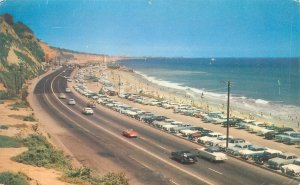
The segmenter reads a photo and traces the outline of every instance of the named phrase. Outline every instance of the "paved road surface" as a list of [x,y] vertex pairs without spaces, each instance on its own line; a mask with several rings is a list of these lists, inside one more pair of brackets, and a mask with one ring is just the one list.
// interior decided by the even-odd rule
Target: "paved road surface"
[[[170,159],[170,152],[183,149],[190,149],[200,147],[195,144],[162,132],[146,125],[134,119],[121,115],[98,104],[95,110],[95,114],[91,116],[86,116],[81,113],[82,108],[86,106],[87,99],[74,93],[66,93],[67,97],[66,100],[56,98],[60,92],[64,92],[67,85],[66,79],[62,78],[60,74],[65,69],[61,69],[43,78],[36,86],[34,92],[42,108],[59,122],[61,126],[77,136],[78,140],[91,150],[95,152],[101,157],[107,158],[118,164],[127,171],[127,173],[137,179],[140,183],[145,184],[161,185],[168,184],[179,184],[183,185],[212,184],[233,185],[244,184],[300,184],[298,182],[282,176],[232,158],[224,163],[212,163],[206,160],[200,159],[196,164],[188,165],[184,165]],[[124,138],[120,133],[126,128],[132,128],[139,132],[140,137],[135,139]],[[80,146],[66,146],[76,157],[76,153],[80,152]],[[89,159],[86,163],[93,168],[98,169],[95,165],[100,163],[96,159]],[[73,107],[66,104],[68,98],[74,98],[77,104]],[[72,72],[67,69],[66,74]],[[87,159],[89,153],[85,153]]]

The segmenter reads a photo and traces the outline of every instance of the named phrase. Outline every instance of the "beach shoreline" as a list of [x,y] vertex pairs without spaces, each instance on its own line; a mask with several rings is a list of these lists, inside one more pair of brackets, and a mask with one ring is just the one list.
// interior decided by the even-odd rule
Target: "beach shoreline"
[[[188,88],[182,87],[181,89],[168,87],[160,84],[146,77],[142,73],[129,69],[123,66],[119,69],[109,69],[107,71],[109,79],[113,84],[117,91],[140,94],[158,99],[165,99],[177,103],[192,105],[209,112],[218,111],[227,114],[227,94],[221,94],[217,97],[210,94],[204,91],[195,92],[194,88]],[[296,112],[300,112],[300,107],[288,106],[291,110],[289,115],[281,114],[286,107],[282,105],[264,101],[259,99],[256,100],[243,97],[230,96],[230,117],[237,117],[245,119],[253,119],[257,121],[266,123],[270,125],[273,124],[282,127],[291,127],[295,129],[299,129],[299,121],[300,117]],[[274,107],[271,110],[270,107]],[[121,84],[119,88],[119,83]]]

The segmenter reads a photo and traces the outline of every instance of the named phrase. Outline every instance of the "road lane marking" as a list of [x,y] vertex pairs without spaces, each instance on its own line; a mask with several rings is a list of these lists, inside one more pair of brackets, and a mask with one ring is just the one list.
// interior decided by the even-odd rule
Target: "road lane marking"
[[158,144],[157,144],[154,142],[150,140],[140,136],[139,138],[142,140],[145,140],[146,142],[153,143],[151,144],[160,148],[169,152],[171,152],[171,151],[164,147]]
[[129,158],[135,161],[142,166],[152,171],[156,171],[144,163],[130,156],[129,157]]
[[174,184],[176,185],[180,185],[174,181],[175,180],[170,179],[169,181]]
[[[66,105],[55,95],[54,97],[65,107],[75,114],[76,115],[80,117],[96,127],[107,133],[136,148],[159,160],[170,166],[191,176],[201,181],[211,185],[215,183],[213,183],[205,179],[205,177],[200,175],[197,175],[174,164],[153,153],[144,148],[141,147],[129,141],[123,137],[110,131],[86,118],[86,117],[80,114],[79,114]],[[53,85],[53,81],[59,76],[56,76],[51,82],[51,90],[54,94]],[[79,127],[87,131],[88,130],[84,128],[76,123]],[[53,108],[57,110],[59,110],[53,105],[52,103]],[[48,100],[50,104],[51,104],[49,100]]]
[[211,168],[207,168],[210,170],[221,175],[222,175],[224,174],[220,172]]

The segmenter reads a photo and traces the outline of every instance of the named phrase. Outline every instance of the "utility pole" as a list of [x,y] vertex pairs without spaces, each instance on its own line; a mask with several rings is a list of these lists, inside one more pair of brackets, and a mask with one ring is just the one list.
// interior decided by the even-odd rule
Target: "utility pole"
[[228,88],[227,101],[227,133],[226,144],[226,148],[228,148],[229,134],[229,125],[230,127],[229,122],[229,113],[230,99],[230,81],[228,81],[227,84],[228,84]]
[[119,96],[120,94],[120,89],[121,85],[120,80],[120,74],[119,76],[119,84],[118,82],[119,86]]

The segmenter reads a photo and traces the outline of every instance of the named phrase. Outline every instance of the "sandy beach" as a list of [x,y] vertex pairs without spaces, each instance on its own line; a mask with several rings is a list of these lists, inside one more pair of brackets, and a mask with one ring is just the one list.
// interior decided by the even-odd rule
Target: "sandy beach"
[[[123,92],[138,93],[159,99],[168,99],[180,103],[188,104],[192,104],[201,108],[205,110],[214,111],[222,111],[226,113],[226,108],[221,107],[215,102],[211,103],[210,101],[206,99],[201,102],[191,102],[189,97],[185,95],[183,90],[178,90],[157,85],[148,81],[140,75],[131,71],[124,69],[106,69],[105,71],[99,72],[99,75],[106,75],[113,84],[114,84],[115,90],[122,93]],[[173,119],[179,121],[192,124],[196,126],[200,126],[221,133],[226,134],[226,128],[213,124],[205,123],[198,118],[186,116],[179,114],[175,114],[172,109],[165,109],[161,107],[152,106],[135,103],[126,99],[120,98],[117,96],[111,96],[111,98],[124,103],[130,106],[138,108],[142,110],[151,112],[158,115],[163,115]],[[230,130],[230,135],[234,137],[241,138],[245,139],[251,143],[272,148],[278,150],[285,152],[289,152],[294,153],[300,155],[299,148],[294,145],[287,145],[282,143],[278,143],[271,140],[266,140],[262,138],[264,137],[257,136],[246,131],[232,128]],[[103,85],[101,83],[89,81],[86,81],[86,85],[88,89],[94,92],[99,92]],[[252,112],[240,112],[237,110],[233,109],[231,116],[238,116],[242,118],[250,118],[246,116]],[[258,121],[269,123],[271,121],[260,117],[253,117]],[[87,69],[86,74],[90,73]],[[119,82],[122,86],[118,87]]]
[[[122,92],[134,93],[143,95],[157,99],[165,99],[177,103],[192,105],[194,106],[210,112],[217,111],[224,112],[226,115],[227,109],[227,96],[225,95],[221,97],[214,97],[208,94],[195,93],[195,92],[182,89],[176,89],[164,86],[159,85],[148,80],[145,77],[126,68],[122,68],[118,69],[107,69],[105,73],[106,73],[109,79],[113,84],[116,90]],[[230,112],[230,117],[237,117],[245,119],[253,119],[257,121],[266,123],[270,125],[274,124],[275,125],[281,127],[291,127],[299,131],[299,122],[300,116],[297,108],[295,108],[294,112],[289,113],[292,115],[280,115],[280,110],[270,110],[267,112],[263,112],[257,107],[251,107],[237,101],[231,97]],[[92,90],[99,91],[99,86],[94,87],[90,87]],[[263,108],[264,105],[258,105]],[[279,113],[273,113],[277,111]],[[122,84],[119,86],[118,84]]]

